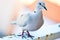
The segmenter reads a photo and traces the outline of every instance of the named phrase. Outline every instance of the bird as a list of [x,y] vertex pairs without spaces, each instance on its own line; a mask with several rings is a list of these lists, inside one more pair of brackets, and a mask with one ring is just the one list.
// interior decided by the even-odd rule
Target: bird
[[48,10],[47,9],[44,2],[42,1],[43,2],[39,1],[36,3],[36,7],[34,11],[32,13],[27,7],[23,10],[21,11],[23,12],[19,12],[20,16],[19,14],[17,18],[14,22],[12,22],[13,25],[17,25],[22,28],[22,34],[17,36],[22,36],[23,39],[24,37],[24,32],[26,31],[28,35],[28,37],[33,38],[35,36],[30,35],[29,31],[35,31],[39,29],[40,27],[41,29],[41,27],[44,23],[42,12],[42,9]]

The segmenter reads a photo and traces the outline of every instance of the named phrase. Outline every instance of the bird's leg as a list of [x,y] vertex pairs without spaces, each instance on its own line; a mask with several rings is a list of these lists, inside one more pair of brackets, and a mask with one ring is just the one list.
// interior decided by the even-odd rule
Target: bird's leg
[[22,36],[22,38],[29,38],[29,37],[33,39],[34,36],[30,35],[29,31],[27,30],[23,30],[21,35],[17,35],[20,36]]
[[29,31],[27,29],[28,37],[29,37],[33,39],[34,36],[30,35]]
[[23,30],[21,35],[17,35],[20,36],[22,36],[22,38],[26,38],[24,36],[24,30]]

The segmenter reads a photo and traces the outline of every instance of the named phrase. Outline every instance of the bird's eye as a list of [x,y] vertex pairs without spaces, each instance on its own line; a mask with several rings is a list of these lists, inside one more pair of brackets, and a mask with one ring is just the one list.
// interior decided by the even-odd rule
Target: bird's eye
[[38,4],[41,5],[41,3]]

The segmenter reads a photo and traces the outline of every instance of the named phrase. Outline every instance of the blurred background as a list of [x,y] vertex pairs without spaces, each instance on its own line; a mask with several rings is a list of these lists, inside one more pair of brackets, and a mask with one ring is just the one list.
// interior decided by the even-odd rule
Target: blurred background
[[[11,34],[14,30],[15,26],[14,26],[10,24],[12,22],[10,21],[16,20],[16,19],[18,15],[18,11],[19,11],[22,4],[21,5],[20,0],[0,0],[0,30],[3,34],[4,31],[4,34]],[[46,4],[46,6],[48,10],[47,11],[43,10],[44,21],[46,25],[51,25],[55,24],[60,23],[60,0],[44,0]],[[26,3],[29,8],[33,11],[35,7],[35,4],[37,0],[35,0],[31,1],[33,0],[29,1],[26,0]],[[27,4],[27,2],[28,2],[28,3]]]

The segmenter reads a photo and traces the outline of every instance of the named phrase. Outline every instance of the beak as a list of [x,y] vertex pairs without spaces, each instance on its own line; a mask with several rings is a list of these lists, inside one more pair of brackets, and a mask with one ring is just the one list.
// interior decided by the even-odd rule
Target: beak
[[48,9],[44,6],[43,6],[46,11]]
[[46,6],[41,5],[43,6],[42,7],[46,10],[47,10]]

